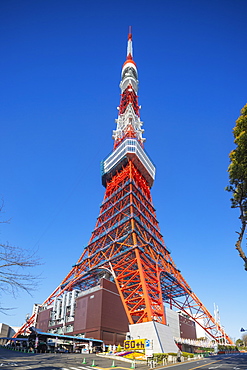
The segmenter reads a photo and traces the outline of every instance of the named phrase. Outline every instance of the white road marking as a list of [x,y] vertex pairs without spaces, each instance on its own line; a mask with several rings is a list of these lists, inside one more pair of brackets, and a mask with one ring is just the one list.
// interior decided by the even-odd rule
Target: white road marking
[[[77,367],[69,367],[68,369],[66,368],[62,368],[62,370],[80,370],[78,369],[89,370],[94,369],[94,367],[88,366],[88,367],[79,366]],[[104,370],[102,369],[97,366],[94,366],[98,369],[95,370]]]
[[[92,368],[90,367],[85,367],[79,366],[77,367],[69,367],[69,369],[73,370],[77,370],[81,369],[85,370],[89,370]],[[99,369],[97,366],[97,370],[100,370],[102,369]]]
[[[61,368],[61,370],[80,370],[78,369],[89,370],[94,369],[94,367],[90,367],[91,366],[85,367],[79,366],[77,367]],[[104,370],[96,366],[95,367],[98,368],[94,370]]]

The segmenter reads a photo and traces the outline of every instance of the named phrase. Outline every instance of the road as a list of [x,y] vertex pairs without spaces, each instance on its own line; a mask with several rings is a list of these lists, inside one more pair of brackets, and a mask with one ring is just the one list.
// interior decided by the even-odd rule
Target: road
[[[245,354],[237,354],[223,355],[213,356],[199,360],[199,361],[195,360],[195,361],[177,364],[172,366],[172,368],[172,370],[196,370],[194,369],[207,370],[247,370],[247,353]],[[165,369],[167,370],[167,367],[159,367],[159,370]],[[167,366],[170,368],[171,366]]]
[[[128,370],[132,369],[132,364],[125,362],[111,360],[93,355],[71,354],[30,354],[11,351],[0,347],[0,369],[9,370],[16,368],[19,370],[71,370],[115,370]],[[155,369],[160,370],[170,368],[173,370],[193,370],[197,369],[204,370],[247,370],[247,354],[238,354],[234,355],[225,355],[215,356],[199,360],[162,367],[161,365]],[[149,370],[148,365],[141,365],[137,364],[136,370]]]
[[[2,348],[0,348],[0,369],[6,370],[15,368],[19,370],[37,370],[35,369],[44,370],[97,370],[101,369],[108,370],[119,369],[126,370],[130,370],[131,363],[124,362],[115,360],[113,365],[113,360],[96,356],[93,354],[87,355],[68,353],[70,354],[63,354],[59,353],[55,354],[36,354],[17,352]],[[138,370],[147,370],[147,365],[138,366]]]

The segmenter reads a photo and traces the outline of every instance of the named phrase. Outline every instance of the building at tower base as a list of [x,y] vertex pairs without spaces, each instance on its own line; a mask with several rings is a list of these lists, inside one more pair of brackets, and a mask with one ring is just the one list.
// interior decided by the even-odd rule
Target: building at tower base
[[178,349],[177,345],[175,343],[171,329],[169,325],[166,325],[153,321],[149,322],[146,322],[135,324],[129,326],[130,334],[131,338],[135,339],[140,338],[148,338],[152,343],[154,353],[169,353],[173,352],[177,353]]
[[128,331],[128,320],[120,297],[115,284],[108,279],[102,278],[99,284],[89,289],[82,292],[76,291],[68,292],[59,299],[55,300],[52,305],[40,308],[37,314],[36,328],[43,332],[58,334],[73,335],[102,340],[106,344],[122,344],[126,338],[126,334]]
[[50,305],[35,307],[37,312],[35,327],[42,332],[61,335],[73,335],[102,340],[107,345],[111,344],[122,345],[124,341],[129,335],[131,339],[135,339],[142,338],[151,340],[153,344],[153,348],[155,352],[175,352],[179,349],[175,343],[174,338],[182,338],[190,340],[197,340],[195,322],[181,312],[177,312],[165,307],[167,321],[167,325],[153,321],[129,325],[127,317],[119,294],[115,283],[105,277],[100,280],[99,284],[86,290],[82,291],[74,290],[66,293]]

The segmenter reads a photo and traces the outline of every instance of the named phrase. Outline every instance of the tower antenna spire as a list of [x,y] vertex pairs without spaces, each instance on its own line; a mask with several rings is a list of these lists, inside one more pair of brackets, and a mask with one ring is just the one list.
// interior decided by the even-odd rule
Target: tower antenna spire
[[130,38],[132,38],[132,26],[129,26],[128,40]]
[[132,26],[129,26],[128,40],[127,49],[127,60],[129,59],[133,59],[133,54],[132,39]]

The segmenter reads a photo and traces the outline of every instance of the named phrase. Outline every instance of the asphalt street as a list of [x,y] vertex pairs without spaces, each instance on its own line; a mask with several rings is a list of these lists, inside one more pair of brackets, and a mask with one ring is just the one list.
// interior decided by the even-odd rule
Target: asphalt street
[[[120,369],[127,370],[131,369],[131,363],[119,361],[97,356],[93,354],[86,355],[69,353],[67,354],[60,353],[54,354],[37,354],[17,352],[2,348],[0,348],[0,368],[7,369],[11,369],[15,366],[19,370],[37,369],[50,370],[85,370],[102,369],[106,370]],[[145,365],[139,365],[137,369],[145,370],[149,367]]]
[[[0,367],[6,370],[16,368],[19,370],[34,370],[38,369],[49,370],[112,370],[116,369],[121,370],[126,370],[133,369],[133,363],[124,362],[96,356],[92,354],[88,355],[76,354],[32,354],[17,352],[2,348],[0,348]],[[160,370],[170,368],[174,370],[193,370],[197,369],[206,370],[212,370],[216,369],[223,370],[247,370],[247,353],[245,354],[237,354],[214,356],[208,358],[204,358],[200,360],[196,360],[165,366],[159,366],[155,368]],[[151,368],[146,364],[136,364],[136,370],[148,370]]]

